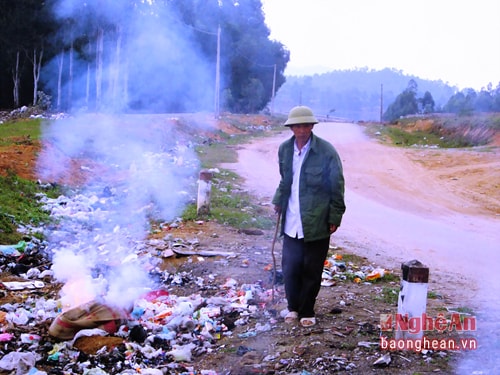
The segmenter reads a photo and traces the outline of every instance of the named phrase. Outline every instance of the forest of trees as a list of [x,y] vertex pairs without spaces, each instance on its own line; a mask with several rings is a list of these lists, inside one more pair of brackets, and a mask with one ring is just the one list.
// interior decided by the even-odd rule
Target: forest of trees
[[283,73],[289,60],[289,51],[280,43],[269,39],[270,32],[265,23],[261,0],[248,0],[241,2],[229,0],[127,0],[113,1],[91,0],[0,0],[0,87],[0,108],[6,109],[36,104],[62,111],[77,110],[120,110],[175,112],[212,110],[219,107],[235,113],[260,111],[268,104],[273,94],[286,81]]
[[449,98],[445,105],[441,108],[437,108],[431,93],[427,90],[421,98],[417,97],[418,86],[414,80],[410,80],[406,89],[396,97],[395,101],[389,105],[382,118],[387,121],[393,121],[401,117],[410,115],[434,113],[438,112],[451,113],[462,115],[470,115],[474,113],[487,112],[500,112],[500,84],[493,90],[491,83],[487,88],[483,88],[479,93],[472,89],[467,89],[457,92]]
[[308,105],[320,116],[338,117],[355,121],[363,120],[390,121],[405,115],[434,112],[470,113],[500,111],[500,83],[495,87],[491,84],[477,92],[472,89],[460,90],[441,81],[428,81],[388,68],[376,71],[367,68],[332,72],[310,76],[284,76],[291,54],[282,43],[269,39],[270,31],[265,22],[261,0],[126,0],[114,1],[92,0],[0,0],[0,109],[11,109],[26,105],[35,105],[55,111],[116,111],[161,112],[227,111],[235,113],[256,113],[263,110],[287,113],[291,107],[301,104]]

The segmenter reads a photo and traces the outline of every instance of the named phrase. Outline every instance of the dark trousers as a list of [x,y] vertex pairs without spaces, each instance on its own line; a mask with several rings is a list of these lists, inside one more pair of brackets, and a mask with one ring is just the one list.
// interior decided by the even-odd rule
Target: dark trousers
[[322,274],[329,247],[330,238],[323,239],[311,242],[306,242],[302,239],[298,239],[290,237],[285,234],[284,238],[282,254],[282,267],[284,279],[285,292],[289,311],[294,311],[298,312],[300,318],[305,317],[315,317],[314,307],[316,299],[321,287]]

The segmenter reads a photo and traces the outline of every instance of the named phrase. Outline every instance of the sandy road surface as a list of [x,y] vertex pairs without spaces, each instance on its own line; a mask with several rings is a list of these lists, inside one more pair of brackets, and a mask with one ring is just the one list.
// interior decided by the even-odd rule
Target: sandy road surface
[[[313,132],[333,143],[342,158],[346,182],[346,199],[347,209],[342,226],[332,239],[332,242],[387,268],[398,269],[403,261],[417,259],[430,267],[430,289],[434,288],[463,302],[478,305],[482,302],[495,300],[495,306],[499,307],[500,284],[496,276],[500,263],[500,217],[497,210],[500,205],[500,193],[497,189],[482,195],[484,200],[479,202],[469,190],[470,186],[460,186],[460,180],[467,177],[467,171],[456,171],[451,177],[443,178],[441,169],[439,175],[418,158],[426,159],[424,150],[408,150],[383,145],[366,136],[361,126],[347,123],[319,123]],[[240,149],[238,163],[225,165],[246,178],[246,187],[264,202],[269,202],[278,183],[277,150],[279,143],[292,134],[286,130],[278,136],[259,140]],[[497,154],[485,156],[488,161],[481,166],[491,174],[488,178],[499,179],[500,161]],[[442,150],[444,160],[457,158],[456,150]]]

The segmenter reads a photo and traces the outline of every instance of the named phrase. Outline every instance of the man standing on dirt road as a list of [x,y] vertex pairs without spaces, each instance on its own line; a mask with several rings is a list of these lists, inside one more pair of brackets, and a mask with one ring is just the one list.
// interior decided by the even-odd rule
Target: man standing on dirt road
[[344,180],[342,166],[338,153],[329,142],[313,134],[313,126],[318,123],[311,109],[304,105],[292,108],[284,125],[291,129],[293,136],[281,144],[278,150],[280,182],[272,200],[275,210],[281,217],[281,233],[284,237],[282,255],[282,266],[287,306],[284,317],[286,323],[293,323],[299,320],[302,326],[309,327],[316,324],[314,306],[321,286],[322,274],[329,247],[330,237],[339,227],[345,210],[344,195]]

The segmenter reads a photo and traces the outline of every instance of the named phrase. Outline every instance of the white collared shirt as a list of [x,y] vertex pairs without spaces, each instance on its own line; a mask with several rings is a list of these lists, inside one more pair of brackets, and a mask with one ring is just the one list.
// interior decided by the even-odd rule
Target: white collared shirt
[[291,189],[291,193],[289,199],[286,214],[286,218],[284,232],[291,237],[304,238],[304,236],[300,213],[299,190],[299,181],[302,165],[310,145],[311,140],[310,138],[300,151],[298,148],[296,142],[294,143],[293,166],[293,177]]

